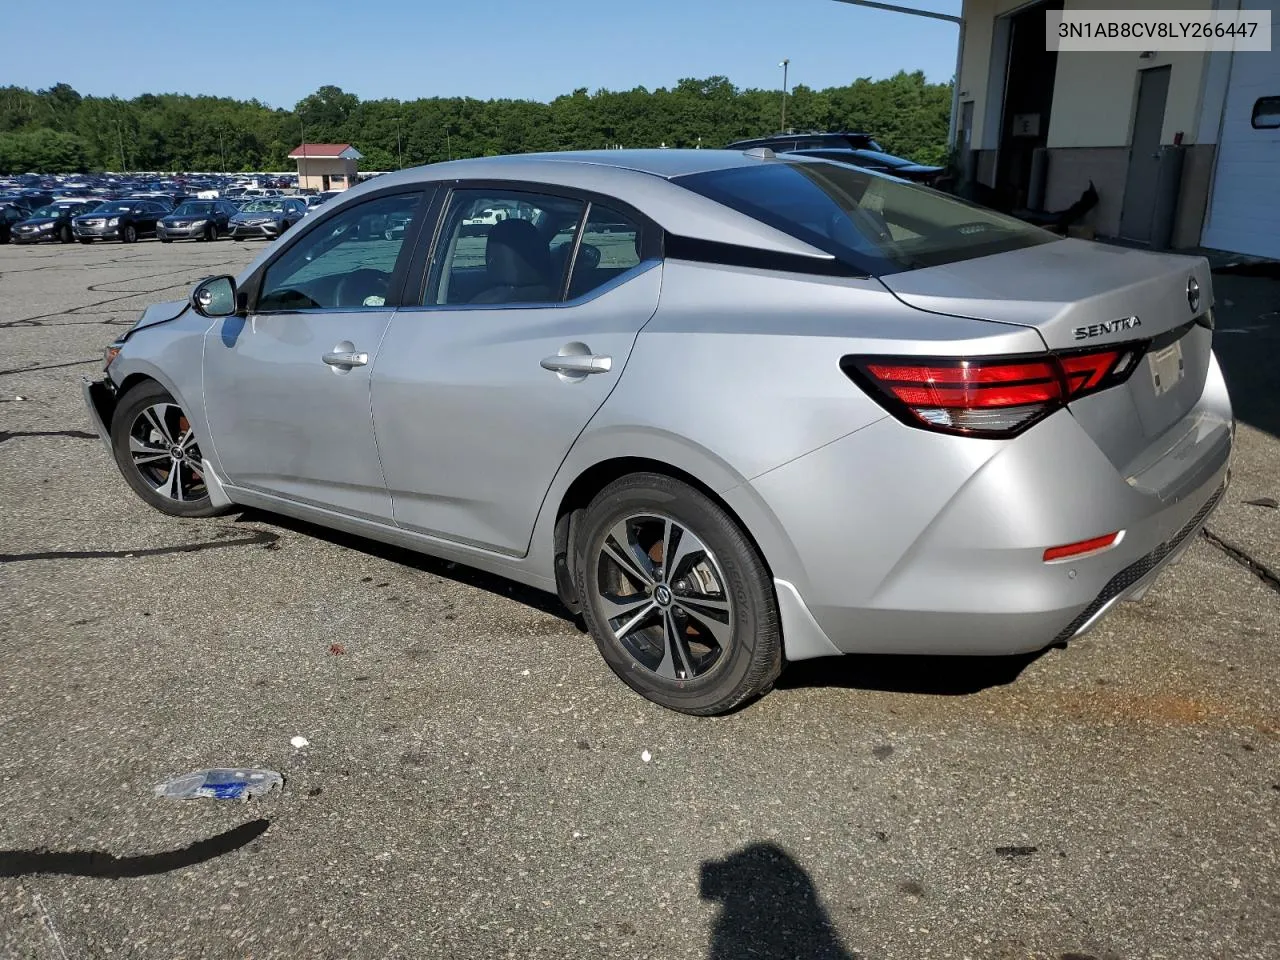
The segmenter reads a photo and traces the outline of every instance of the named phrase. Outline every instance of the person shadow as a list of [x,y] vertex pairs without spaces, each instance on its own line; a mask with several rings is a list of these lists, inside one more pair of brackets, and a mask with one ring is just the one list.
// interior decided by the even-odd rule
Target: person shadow
[[700,874],[700,898],[721,905],[712,935],[708,960],[857,960],[858,954],[848,951],[842,943],[807,872],[783,848],[771,843],[756,843],[734,853],[723,859],[703,862]]

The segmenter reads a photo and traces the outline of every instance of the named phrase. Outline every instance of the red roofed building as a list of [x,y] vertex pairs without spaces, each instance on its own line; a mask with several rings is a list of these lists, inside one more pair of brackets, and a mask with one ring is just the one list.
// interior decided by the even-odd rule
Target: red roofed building
[[357,184],[357,163],[363,155],[349,144],[302,144],[289,154],[289,159],[298,160],[298,190],[313,190],[317,191],[344,190]]

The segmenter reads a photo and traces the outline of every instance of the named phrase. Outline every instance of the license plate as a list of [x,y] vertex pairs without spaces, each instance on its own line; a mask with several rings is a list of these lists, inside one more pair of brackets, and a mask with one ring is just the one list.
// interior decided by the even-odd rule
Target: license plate
[[1148,362],[1155,395],[1160,396],[1172,390],[1182,379],[1184,368],[1182,348],[1180,341],[1164,349],[1148,355]]

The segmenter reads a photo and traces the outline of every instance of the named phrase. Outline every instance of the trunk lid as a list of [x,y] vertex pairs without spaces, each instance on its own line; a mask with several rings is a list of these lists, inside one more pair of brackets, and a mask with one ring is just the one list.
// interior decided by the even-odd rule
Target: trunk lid
[[[1210,363],[1212,334],[1206,322],[1196,323],[1212,306],[1212,282],[1206,259],[1153,253],[1069,239],[990,256],[885,276],[881,282],[904,303],[921,310],[1035,328],[1051,351],[1062,353],[1142,346],[1146,351],[1124,384],[1070,403],[1071,411],[1117,467],[1124,469],[1151,458],[1150,447],[1191,411],[1202,395]],[[1199,290],[1198,302],[1193,309],[1189,281]]]

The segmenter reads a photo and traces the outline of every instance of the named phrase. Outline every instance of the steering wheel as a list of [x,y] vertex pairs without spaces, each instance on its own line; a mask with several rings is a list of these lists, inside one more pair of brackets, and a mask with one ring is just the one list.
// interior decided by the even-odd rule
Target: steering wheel
[[335,288],[335,301],[337,307],[357,307],[366,305],[365,300],[371,297],[385,298],[389,287],[389,276],[382,271],[371,268],[361,268],[341,276]]
[[586,269],[595,269],[599,265],[601,258],[601,252],[599,248],[587,243],[581,243],[578,248],[576,265],[581,266]]

